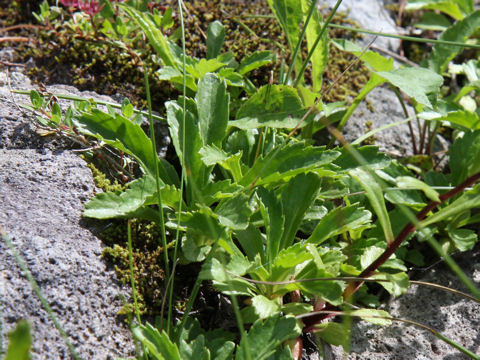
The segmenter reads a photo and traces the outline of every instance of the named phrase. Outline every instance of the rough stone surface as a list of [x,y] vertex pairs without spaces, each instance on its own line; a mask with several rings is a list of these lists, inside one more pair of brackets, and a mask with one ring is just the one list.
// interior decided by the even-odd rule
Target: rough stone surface
[[[343,0],[338,10],[347,13],[349,18],[358,22],[360,26],[368,30],[392,34],[398,34],[398,30],[393,19],[385,7],[386,2],[382,0]],[[388,50],[396,51],[399,49],[400,43],[398,39],[387,38],[383,37],[378,37],[375,41],[375,45],[382,47]],[[321,7],[326,3],[330,9],[334,7],[338,0],[328,0],[325,2],[319,2]],[[366,35],[363,44],[366,45],[374,38],[373,35]]]
[[[454,294],[430,287],[412,285],[406,294],[390,302],[385,308],[393,317],[412,320],[430,327],[476,354],[480,354],[480,317],[479,304]],[[410,359],[427,360],[454,360],[469,359],[469,357],[442,341],[426,330],[414,326],[396,322],[392,325],[387,327],[381,327],[363,322],[356,322],[352,330],[351,352],[346,356],[341,347],[333,347],[333,359],[364,360]],[[426,271],[419,279],[446,286],[469,293],[457,276],[443,263]],[[480,283],[480,245],[472,251],[460,254],[454,258],[457,263],[471,280],[479,287]]]
[[[370,131],[387,125],[401,122],[414,115],[414,110],[407,102],[406,105],[408,116],[406,116],[399,101],[391,89],[382,86],[374,89],[367,97],[356,109],[342,131],[347,141],[352,142]],[[407,123],[403,123],[384,129],[374,134],[375,140],[375,144],[378,145],[380,150],[394,157],[413,155],[412,137]],[[434,144],[434,151],[437,152],[448,150],[449,143],[441,136],[437,134]],[[417,150],[420,145],[418,126],[415,120],[411,120],[411,124]]]
[[[392,90],[384,87],[376,87],[367,97],[367,101],[360,104],[350,118],[343,130],[346,140],[352,142],[369,131],[390,124],[404,120],[407,118],[398,100]],[[409,130],[408,125],[404,123],[381,131],[375,134],[375,142],[379,147],[380,150],[395,156],[412,155],[413,153],[412,141]],[[407,110],[410,117],[414,114],[413,109],[407,103]],[[412,127],[417,135],[417,126],[412,121]]]
[[[91,172],[82,159],[67,149],[67,144],[49,137],[42,138],[35,133],[36,128],[32,115],[23,112],[19,105],[28,102],[28,97],[10,94],[10,88],[28,88],[32,85],[21,73],[0,73],[0,227],[5,230],[26,262],[40,288],[82,359],[104,359],[132,355],[134,348],[129,329],[117,315],[122,305],[120,296],[128,297],[128,292],[116,281],[114,272],[109,270],[100,256],[103,248],[101,241],[86,227],[82,226],[81,215],[84,203],[93,195],[94,185]],[[0,244],[0,296],[2,336],[6,340],[6,333],[12,329],[18,320],[25,318],[33,325],[33,359],[66,359],[71,358],[64,342],[3,241]]]

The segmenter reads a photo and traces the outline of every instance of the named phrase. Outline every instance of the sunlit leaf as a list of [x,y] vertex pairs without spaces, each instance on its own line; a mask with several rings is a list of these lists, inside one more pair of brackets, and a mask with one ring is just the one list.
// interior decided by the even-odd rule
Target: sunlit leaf
[[200,335],[187,343],[186,341],[180,339],[180,347],[179,349],[181,358],[184,360],[210,360],[210,353],[205,343],[205,339],[204,335]]
[[[328,31],[325,30],[319,42],[314,50],[311,58],[312,68],[313,91],[317,92],[321,91],[324,70],[328,62],[329,48],[329,42]],[[319,11],[315,9],[309,22],[306,31],[307,48],[309,53],[311,53],[313,46],[317,40],[323,25],[323,19]],[[304,23],[306,20],[305,14],[309,11],[312,1],[313,0],[302,0],[301,5],[304,15]]]
[[384,279],[391,280],[388,282],[379,282],[379,284],[387,290],[391,295],[399,296],[403,294],[408,290],[409,284],[409,279],[408,275],[404,272],[393,273],[395,274],[386,273],[382,273],[376,274],[371,277],[374,279]]
[[225,37],[225,28],[220,21],[215,21],[210,23],[208,28],[207,35],[206,46],[207,44],[207,59],[211,59],[217,57],[220,53]]
[[[236,115],[236,121],[229,121],[229,126],[232,126],[243,129],[251,129],[266,126],[276,128],[294,128],[299,122],[308,110],[304,108],[296,90],[292,87],[281,85],[266,85],[262,87],[241,106]],[[299,126],[304,126],[311,118],[311,116]]]
[[358,207],[357,205],[351,205],[353,206],[338,207],[331,211],[321,219],[308,239],[308,243],[320,244],[326,240],[350,230],[352,230],[370,223],[371,219],[371,213],[368,211]]
[[177,345],[172,342],[165,331],[160,332],[148,323],[145,325],[140,325],[133,328],[132,332],[135,338],[139,340],[142,345],[147,349],[149,355],[153,357],[156,360],[182,360]]
[[386,58],[376,52],[372,51],[365,51],[357,44],[346,39],[332,39],[331,42],[338,48],[344,51],[351,52],[362,60],[370,68],[375,71],[390,71],[394,69],[393,58]]
[[[226,294],[252,296],[255,294],[255,286],[249,282],[240,278],[231,275],[230,270],[217,259],[213,258],[210,262],[206,262],[202,267],[202,270],[198,277],[204,280],[212,280],[216,289]],[[243,275],[241,272],[239,275]]]
[[221,149],[213,145],[208,145],[201,148],[199,152],[202,157],[202,161],[204,162],[206,166],[210,166],[218,164],[231,173],[234,181],[239,181],[242,177],[242,173],[241,162],[242,152],[232,155],[228,154]]
[[280,249],[290,246],[293,242],[306,212],[314,200],[319,189],[321,179],[316,175],[311,173],[309,174],[301,174],[289,181],[285,188],[282,189],[281,195],[281,199],[285,221],[282,237],[280,244]]
[[198,91],[195,98],[197,103],[198,119],[200,134],[204,145],[214,144],[219,145],[225,136],[229,117],[229,95],[226,90],[226,86],[224,81],[219,79],[218,75],[208,73],[198,82]]
[[208,73],[212,73],[226,66],[225,62],[220,61],[216,58],[208,60],[203,58],[204,59],[197,60],[192,64],[186,66],[186,71],[197,79],[201,79]]
[[243,230],[247,228],[252,211],[249,205],[249,197],[244,194],[239,194],[234,197],[224,200],[216,207],[215,212],[218,216],[218,219],[221,224],[233,230]]
[[[391,159],[387,157],[384,153],[380,152],[377,146],[367,145],[369,146],[356,147],[352,147],[353,151],[348,151],[344,148],[340,149],[341,154],[334,162],[335,165],[339,166],[342,171],[347,171],[356,168],[360,166],[366,166],[371,169],[381,169],[387,167],[391,163]],[[358,158],[361,158],[363,162],[360,164]],[[364,161],[366,165],[362,165]]]
[[421,15],[420,19],[414,26],[421,29],[425,30],[442,31],[446,30],[452,23],[443,15],[432,12],[426,12]]
[[[188,108],[185,115],[185,131],[183,128],[183,108],[176,102],[172,101],[166,103],[167,115],[167,120],[169,125],[170,135],[178,157],[184,167],[188,177],[193,180],[197,188],[202,188],[208,178],[209,171],[201,160],[200,150],[203,145],[199,129],[195,116]],[[189,197],[195,197],[190,192]],[[185,133],[185,141],[182,140]],[[183,147],[185,144],[185,150]]]
[[410,188],[417,189],[423,191],[428,198],[433,201],[440,202],[439,196],[438,192],[422,181],[410,176],[401,176],[396,178],[396,182],[398,187],[402,189],[403,188]]
[[[338,306],[342,304],[343,300],[342,296],[343,288],[340,281],[309,281],[307,282],[299,282],[297,285],[302,291],[310,296],[320,297],[329,303]],[[300,279],[325,278],[333,277],[334,275],[322,269],[320,269],[311,261],[306,268],[295,278]]]
[[360,258],[360,262],[362,270],[363,270],[373,263],[385,250],[386,249],[375,246],[371,246],[367,248],[366,248]]
[[[417,67],[418,68],[411,67],[409,68],[403,68],[397,69],[387,72],[379,72],[375,73],[385,79],[393,85],[397,87],[407,95],[415,99],[419,103],[427,106],[432,107],[431,99],[429,99],[429,96],[436,96],[443,82],[443,77],[428,69]],[[415,78],[415,82],[411,80]]]
[[252,298],[252,305],[257,316],[261,319],[265,319],[279,313],[281,310],[280,304],[276,301],[271,300],[262,295],[257,295]]
[[155,51],[160,57],[165,65],[175,67],[176,62],[175,61],[174,56],[169,47],[168,41],[164,35],[159,27],[150,19],[146,13],[143,13],[129,6],[120,4],[122,8],[142,29],[149,41],[149,42]]
[[[111,192],[105,192],[97,194],[96,197],[92,199],[85,204],[85,211],[83,215],[86,217],[101,219],[120,217],[132,217],[140,207],[157,203],[156,188],[156,183],[153,177],[147,175],[130,183],[129,187],[123,192],[119,193]],[[161,192],[162,194],[162,206],[169,207],[176,209],[181,199],[181,195],[175,187],[162,184]]]
[[262,263],[266,263],[266,259],[264,247],[264,238],[262,232],[251,224],[244,230],[235,232],[236,237],[245,254],[246,254],[249,260],[253,261],[258,254],[261,257]]
[[275,54],[270,51],[257,51],[252,54],[245,57],[241,62],[237,71],[239,74],[243,75],[260,67],[275,61],[276,57]]
[[[319,169],[335,160],[340,155],[339,151],[327,150],[321,147],[314,147],[306,146],[302,143],[287,144],[282,149],[272,151],[263,158],[259,158],[241,180],[239,185],[247,186],[256,181],[255,185],[261,185],[274,182],[285,181],[298,174],[304,173],[312,170]],[[331,172],[332,176],[335,173]]]
[[341,346],[346,349],[348,348],[350,340],[350,327],[345,324],[333,322],[326,322],[315,325],[315,334],[322,339],[328,343],[337,346]]
[[456,19],[462,19],[464,15],[470,13],[474,10],[473,1],[471,0],[409,0],[405,10],[415,10],[426,9],[437,10],[443,12],[452,17]]
[[163,159],[159,159],[157,155],[152,152],[152,145],[150,140],[140,126],[135,124],[125,117],[118,114],[114,116],[96,109],[92,109],[91,112],[84,112],[78,115],[74,116],[73,121],[79,130],[84,133],[95,137],[133,157],[140,164],[144,171],[155,177],[155,162],[158,163],[161,180],[168,184],[179,184],[178,177],[172,166]]
[[267,237],[266,246],[266,257],[268,264],[266,265],[270,268],[273,261],[277,256],[280,250],[282,250],[281,245],[282,236],[284,232],[285,218],[283,207],[281,200],[277,198],[275,192],[269,191],[262,187],[258,187],[257,192],[262,206],[260,209],[265,225]]
[[[280,24],[287,38],[290,49],[294,50],[299,40],[299,33],[300,23],[302,22],[303,16],[302,8],[298,5],[298,0],[268,0],[268,3]],[[301,60],[299,54],[298,58],[292,61],[297,61]]]
[[478,240],[478,237],[474,230],[466,229],[452,229],[448,228],[447,231],[456,248],[461,251],[467,251],[472,249]]
[[383,195],[383,189],[377,181],[370,173],[363,169],[357,168],[349,172],[352,177],[359,182],[365,191],[372,207],[375,211],[375,213],[379,220],[383,230],[386,242],[391,243],[394,239],[389,216],[386,207]]
[[[157,70],[156,74],[159,80],[166,80],[183,86],[183,80],[184,78],[182,73],[177,68],[169,66],[165,66]],[[187,88],[193,91],[197,92],[197,86],[194,78],[189,74],[185,74],[185,83]]]

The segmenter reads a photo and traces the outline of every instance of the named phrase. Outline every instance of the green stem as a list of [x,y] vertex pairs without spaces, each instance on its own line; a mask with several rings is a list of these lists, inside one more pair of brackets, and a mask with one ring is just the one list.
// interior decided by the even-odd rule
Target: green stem
[[443,258],[450,268],[457,276],[460,280],[471,292],[477,299],[480,299],[480,291],[455,262],[448,253],[445,252],[440,245],[435,239],[431,238],[427,238],[429,245]]
[[[94,100],[80,96],[55,93],[51,94],[45,93],[39,93],[43,96],[46,97],[50,96],[55,97],[61,99],[73,101],[82,101],[93,102],[93,104],[103,105],[113,107],[111,108],[121,109],[122,105],[115,103],[99,100]],[[23,95],[30,95],[30,91],[24,90],[14,90],[11,92]],[[149,116],[149,112],[145,111],[134,109],[134,113],[141,114],[144,116]],[[152,118],[158,121],[166,123],[165,119],[159,116],[152,114]]]
[[305,70],[315,50],[322,38],[328,25],[331,21],[342,1],[343,0],[337,0],[337,2],[332,10],[329,15],[326,21],[323,25],[314,43],[311,48],[307,57],[304,62],[294,83],[294,87],[295,85],[296,87],[302,78]]
[[[156,184],[157,198],[159,213],[159,224],[161,228],[161,234],[164,258],[165,273],[166,282],[165,280],[165,285],[167,285],[170,274],[167,243],[165,225],[163,210],[163,205],[161,193],[160,181],[160,177],[158,163],[158,156],[156,150],[156,140],[153,120],[152,115],[152,108],[148,75],[148,69],[144,63],[144,78],[148,108],[148,115],[150,126],[150,135],[152,146],[152,151],[154,156],[155,176]],[[167,330],[169,325],[167,324]]]
[[128,250],[129,266],[131,282],[132,292],[132,296],[134,303],[135,312],[138,324],[141,325],[141,320],[140,313],[137,300],[137,296],[136,291],[134,274],[133,257],[132,241],[131,230],[131,220],[128,220],[127,226]]
[[[403,98],[398,88],[397,88],[391,84],[389,84],[391,89],[393,90],[396,96],[399,101],[403,111],[406,118],[409,118],[408,110],[407,109]],[[408,125],[413,147],[413,152],[415,155],[418,154],[416,143],[416,141],[412,126],[410,121],[408,121]]]
[[[185,134],[186,132],[185,126],[186,120],[186,45],[184,21],[182,1],[178,0],[178,4],[182,37],[182,48],[183,58],[182,67],[183,81],[182,88],[183,86],[182,113],[182,157],[181,162],[182,164],[180,190],[180,194],[183,194],[185,181],[187,180],[185,172],[186,160],[185,150],[186,144]],[[168,323],[171,323],[173,307],[174,278],[178,253],[178,248],[180,241],[180,227],[182,208],[183,201],[180,198],[178,208],[178,220],[175,241],[174,253],[173,255],[174,263],[170,280],[170,286],[168,286],[168,300],[169,304],[168,311]]]
[[[373,31],[361,28],[357,28],[336,24],[329,23],[328,27],[343,29],[343,30],[362,33],[384,37],[394,38],[404,40],[415,42],[427,43],[432,44],[442,44],[455,46],[469,48],[480,49],[480,45],[462,43],[460,42],[448,41],[444,40],[428,39],[414,37],[401,35],[392,34]],[[272,15],[244,15],[245,18],[276,18]]]
[[329,27],[337,28],[349,31],[363,33],[383,37],[393,38],[398,39],[415,42],[434,44],[439,44],[455,46],[476,49],[480,49],[480,45],[462,43],[458,42],[442,40],[429,39],[419,38],[408,36],[392,34],[385,33],[368,30],[360,28],[356,28],[342,25],[334,24],[328,24]]
[[283,84],[286,85],[289,80],[291,73],[293,70],[299,51],[306,32],[309,23],[314,11],[316,7],[317,0],[313,0],[311,5],[306,19],[301,33],[296,46],[292,55],[290,64],[286,75],[284,79]]
[[241,335],[241,345],[243,349],[246,359],[247,360],[252,360],[252,356],[251,356],[248,337],[246,333],[241,314],[239,308],[238,301],[235,295],[231,295],[230,297],[231,299],[238,327]]

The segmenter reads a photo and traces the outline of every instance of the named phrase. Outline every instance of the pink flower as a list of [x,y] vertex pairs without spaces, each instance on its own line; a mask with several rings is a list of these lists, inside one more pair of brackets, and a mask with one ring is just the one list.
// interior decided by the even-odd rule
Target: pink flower
[[101,10],[103,6],[99,4],[98,0],[89,0],[91,1],[86,0],[82,0],[79,2],[79,6],[80,10],[86,13],[91,16],[98,14]]
[[78,7],[78,0],[60,0],[60,2],[63,6],[68,7],[74,7],[74,8]]

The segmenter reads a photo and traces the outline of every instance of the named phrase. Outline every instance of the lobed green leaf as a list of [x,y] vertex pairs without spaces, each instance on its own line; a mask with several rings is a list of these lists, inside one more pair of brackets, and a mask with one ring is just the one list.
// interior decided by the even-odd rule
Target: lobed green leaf
[[[333,162],[340,154],[338,151],[330,150],[326,150],[322,147],[315,147],[307,146],[303,143],[296,143],[292,144],[288,144],[280,149],[279,148],[269,153],[263,158],[259,158],[255,163],[239,182],[240,185],[246,186],[250,185],[256,180],[255,185],[265,185],[271,183],[277,183],[282,181],[286,181],[299,174],[317,170],[321,171],[323,167]],[[336,174],[329,170],[321,173],[326,176]]]

